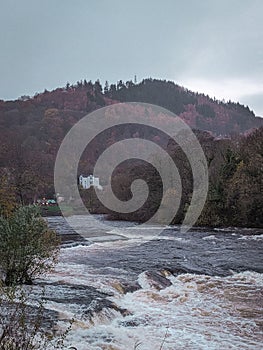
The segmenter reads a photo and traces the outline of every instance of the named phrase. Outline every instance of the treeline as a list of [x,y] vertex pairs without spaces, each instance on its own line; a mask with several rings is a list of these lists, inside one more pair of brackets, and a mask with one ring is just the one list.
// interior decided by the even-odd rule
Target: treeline
[[212,167],[210,170],[210,185],[208,199],[199,221],[199,225],[227,225],[236,226],[263,227],[263,129],[262,127],[250,135],[239,140],[238,145],[234,140],[230,143],[225,151],[221,151],[223,159],[217,172],[213,172]]

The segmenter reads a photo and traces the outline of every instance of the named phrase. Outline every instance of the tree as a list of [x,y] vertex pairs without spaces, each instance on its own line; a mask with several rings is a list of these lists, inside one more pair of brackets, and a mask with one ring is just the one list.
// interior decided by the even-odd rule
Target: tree
[[237,169],[237,167],[241,160],[240,159],[238,156],[232,149],[228,148],[224,157],[225,159],[225,163],[222,167],[221,171],[221,175],[224,180],[226,180],[232,176],[234,176],[233,175]]
[[104,88],[104,94],[107,94],[109,91],[109,84],[107,80],[106,80]]
[[0,185],[1,183],[0,192],[0,215],[4,217],[9,217],[15,209],[16,205],[15,190],[13,186],[9,183],[7,175],[2,175],[0,178]]
[[116,84],[111,84],[109,90],[110,95],[113,99],[114,98],[117,91]]
[[94,88],[95,94],[101,94],[102,92],[102,87],[99,79],[97,79],[94,84]]
[[[5,177],[5,182],[1,178],[2,187],[7,188],[7,194],[9,191],[10,197],[14,191],[15,193],[16,201],[22,205],[32,203],[34,197],[38,192],[40,186],[42,186],[43,181],[42,168],[47,166],[46,158],[43,153],[37,152],[41,149],[38,144],[38,140],[33,137],[27,137],[21,133],[19,136],[14,133],[10,134],[10,139],[7,144],[8,150],[7,158],[5,162],[5,169],[1,171]],[[0,192],[0,198],[3,197]]]
[[39,208],[32,206],[18,207],[10,217],[0,216],[0,271],[5,285],[26,284],[32,284],[32,279],[40,274],[52,268],[56,260],[59,242],[55,232],[50,230],[46,222],[41,218]]
[[198,113],[206,118],[215,118],[216,116],[214,109],[210,106],[212,105],[204,104],[200,104],[202,105],[198,105],[197,104],[196,109]]
[[117,90],[122,90],[120,89],[125,88],[125,86],[122,80],[119,80],[117,83]]

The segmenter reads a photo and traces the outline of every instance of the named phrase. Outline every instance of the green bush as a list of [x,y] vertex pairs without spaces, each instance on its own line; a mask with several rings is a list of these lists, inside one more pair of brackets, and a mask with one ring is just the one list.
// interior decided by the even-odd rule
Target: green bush
[[24,206],[15,210],[12,215],[8,217],[0,216],[0,270],[2,277],[3,283],[8,286],[18,284],[31,284],[33,278],[51,269],[55,263],[59,247],[59,241],[55,232],[49,229],[47,223],[41,217],[38,208],[31,206]]

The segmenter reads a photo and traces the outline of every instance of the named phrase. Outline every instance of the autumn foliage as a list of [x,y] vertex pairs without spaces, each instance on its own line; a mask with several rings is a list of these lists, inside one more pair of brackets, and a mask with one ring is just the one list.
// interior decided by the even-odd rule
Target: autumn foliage
[[[210,184],[208,202],[199,223],[213,225],[262,225],[262,177],[262,131],[263,119],[256,117],[250,109],[238,103],[217,101],[203,94],[194,93],[169,81],[150,79],[143,79],[140,83],[118,81],[115,85],[106,83],[103,89],[101,82],[81,81],[74,85],[67,84],[65,87],[37,94],[33,97],[24,96],[15,101],[0,101],[0,176],[2,185],[0,189],[0,205],[3,214],[7,216],[13,211],[16,205],[33,203],[37,198],[54,196],[53,172],[56,155],[63,138],[73,125],[88,113],[102,107],[119,102],[144,102],[161,106],[177,114],[196,131],[206,155],[209,167]],[[120,128],[110,129],[93,140],[82,156],[79,165],[79,173],[92,173],[94,165],[99,155],[110,145],[124,138],[138,137],[153,141],[168,151],[176,162],[183,179],[182,203],[175,222],[180,222],[190,201],[192,188],[191,171],[189,164],[178,147],[172,145],[167,136],[148,128],[128,125]],[[153,188],[151,198],[153,206],[148,202],[145,211],[134,214],[131,219],[145,218],[157,207],[158,200],[161,195],[160,191],[159,180],[153,170],[144,165],[140,169],[128,166],[121,168],[115,172],[116,177],[113,181],[117,187],[115,192],[124,198],[129,198],[129,189],[122,188],[120,184],[130,183],[131,179],[143,175]],[[160,125],[167,123],[167,115],[158,115]],[[117,181],[122,178],[126,181]],[[95,206],[99,212],[99,206]]]

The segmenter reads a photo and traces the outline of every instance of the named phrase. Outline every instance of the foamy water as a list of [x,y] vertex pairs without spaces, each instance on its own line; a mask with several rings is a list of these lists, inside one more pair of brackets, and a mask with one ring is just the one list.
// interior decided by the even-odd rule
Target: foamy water
[[[149,240],[134,235],[115,241],[110,240],[91,244],[68,247],[61,250],[60,259],[55,271],[40,282],[44,282],[48,298],[46,308],[55,311],[58,316],[58,326],[63,329],[73,316],[75,321],[66,341],[67,346],[73,346],[80,350],[131,350],[136,349],[140,350],[211,349],[262,349],[263,338],[262,333],[263,318],[262,313],[262,292],[263,288],[262,259],[260,245],[260,233],[253,235],[253,231],[249,231],[249,236],[236,229],[232,232],[195,230],[182,236],[177,229],[170,228],[158,237],[148,236]],[[115,223],[114,233],[121,234],[123,223]],[[59,225],[61,218],[52,219]],[[80,225],[85,225],[85,219],[81,218]]]

